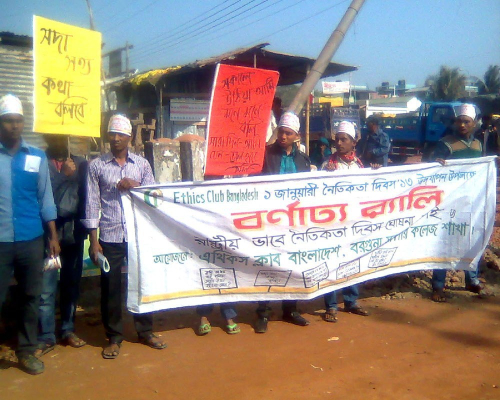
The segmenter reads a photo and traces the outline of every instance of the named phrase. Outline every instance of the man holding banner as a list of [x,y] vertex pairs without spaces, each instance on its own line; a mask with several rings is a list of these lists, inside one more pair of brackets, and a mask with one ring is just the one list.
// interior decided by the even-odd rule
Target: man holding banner
[[[310,171],[311,164],[308,156],[299,150],[296,142],[300,139],[300,124],[299,119],[293,112],[285,112],[282,116],[278,124],[278,132],[276,142],[266,148],[262,173],[270,175],[273,174],[285,174]],[[309,325],[309,321],[302,317],[297,309],[297,300],[282,300],[283,320],[301,326],[305,326]],[[266,333],[270,309],[267,301],[260,301],[256,311],[258,316],[255,328],[255,333]]]
[[27,144],[21,137],[24,126],[23,108],[20,100],[11,94],[0,98],[0,176],[0,260],[0,310],[3,304],[12,276],[16,278],[19,290],[18,341],[16,353],[20,368],[30,374],[36,375],[44,372],[44,364],[34,356],[37,346],[38,305],[42,288],[42,276],[45,249],[44,238],[44,227],[48,228],[48,256],[56,259],[60,251],[55,221],[57,215],[53,197],[47,160],[44,151]]
[[[363,168],[363,164],[355,154],[356,138],[356,134],[354,125],[347,121],[342,121],[339,125],[335,138],[335,144],[336,152],[332,155],[322,164],[321,169],[326,171],[347,170],[354,170]],[[370,314],[362,308],[356,303],[359,296],[359,291],[357,285],[352,285],[342,289],[344,301],[344,311],[350,313],[365,316]],[[324,294],[324,299],[326,311],[324,315],[325,322],[337,322],[337,298],[336,291]],[[371,165],[375,168],[381,167],[378,165]]]
[[[104,327],[110,344],[102,350],[102,356],[106,359],[114,359],[119,355],[121,344],[123,340],[123,328],[121,306],[122,275],[121,270],[128,251],[127,229],[121,201],[121,192],[129,190],[134,187],[155,184],[151,168],[147,160],[128,151],[132,129],[130,121],[125,116],[115,115],[109,120],[108,131],[108,136],[111,152],[103,155],[90,163],[87,185],[87,197],[84,224],[90,231],[90,256],[95,265],[104,264],[106,259],[109,264],[109,271],[101,271],[101,310]],[[152,314],[134,314],[134,323],[140,342],[155,349],[164,349],[167,345],[152,333],[153,319]],[[99,239],[96,229],[100,228]]]
[[[476,108],[471,104],[462,104],[458,110],[456,118],[454,122],[454,133],[443,137],[437,144],[433,156],[435,160],[443,165],[447,159],[454,159],[477,158],[482,156],[482,146],[480,141],[474,137],[477,121]],[[446,298],[444,294],[444,290],[446,275],[446,269],[433,269],[432,286],[433,289],[432,300],[436,302],[446,302]],[[464,270],[466,290],[479,294],[482,289],[478,276],[477,265],[476,270],[472,271]]]

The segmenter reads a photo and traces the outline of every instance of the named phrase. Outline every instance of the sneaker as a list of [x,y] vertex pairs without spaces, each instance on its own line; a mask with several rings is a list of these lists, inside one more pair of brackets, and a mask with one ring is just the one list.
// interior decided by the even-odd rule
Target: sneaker
[[36,375],[40,374],[44,372],[44,366],[43,362],[36,358],[33,354],[26,355],[20,356],[19,355],[18,360],[19,368],[24,371],[32,375]]
[[295,311],[289,314],[283,314],[283,321],[291,323],[300,326],[305,326],[309,325],[309,321],[302,317],[298,311]]
[[256,322],[255,327],[255,332],[258,333],[263,333],[267,332],[268,318],[264,317],[259,317]]

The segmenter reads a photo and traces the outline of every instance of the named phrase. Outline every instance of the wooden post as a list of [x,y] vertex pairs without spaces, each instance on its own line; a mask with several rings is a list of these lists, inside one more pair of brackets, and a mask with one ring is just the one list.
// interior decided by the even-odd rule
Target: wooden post
[[[305,139],[306,153],[309,157],[310,151],[310,98],[309,96],[306,103],[305,118]],[[309,74],[310,70],[310,65],[307,65],[307,74]]]

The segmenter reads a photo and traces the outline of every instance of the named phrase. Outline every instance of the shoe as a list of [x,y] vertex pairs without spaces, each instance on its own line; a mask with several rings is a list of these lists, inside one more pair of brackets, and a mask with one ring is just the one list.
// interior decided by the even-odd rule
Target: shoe
[[369,312],[365,310],[361,307],[357,305],[349,307],[344,307],[344,311],[348,313],[354,314],[362,316],[369,316],[370,314]]
[[309,321],[302,317],[298,311],[295,311],[289,314],[283,314],[283,321],[291,323],[300,326],[305,326],[309,325]]
[[259,317],[256,322],[255,327],[255,332],[258,333],[263,333],[267,332],[268,318],[266,317]]
[[466,290],[467,290],[473,293],[480,294],[483,289],[484,289],[482,285],[480,284],[471,284],[466,286]]
[[20,369],[27,373],[32,375],[36,375],[40,374],[44,372],[44,366],[43,362],[36,358],[32,353],[28,355],[23,355],[18,358],[18,364]]
[[54,344],[42,342],[38,344],[38,347],[34,354],[35,358],[39,358],[55,349],[55,344]]

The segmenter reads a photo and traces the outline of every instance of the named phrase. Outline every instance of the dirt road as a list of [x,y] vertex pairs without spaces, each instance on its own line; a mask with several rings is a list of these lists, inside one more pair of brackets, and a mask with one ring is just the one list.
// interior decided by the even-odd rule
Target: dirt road
[[[457,292],[448,304],[437,304],[414,293],[405,293],[406,299],[384,300],[379,297],[360,300],[361,304],[372,311],[370,318],[341,313],[337,324],[323,322],[318,311],[323,307],[320,300],[302,304],[312,325],[305,327],[298,327],[279,321],[272,321],[266,334],[255,334],[252,328],[254,304],[240,306],[242,333],[231,337],[216,327],[207,337],[197,337],[193,330],[197,320],[192,309],[164,312],[156,321],[156,329],[169,343],[167,350],[155,351],[137,343],[125,342],[118,360],[103,360],[99,354],[104,343],[102,328],[89,316],[80,318],[78,330],[90,345],[80,349],[59,347],[44,357],[47,372],[33,378],[7,363],[0,373],[0,396],[1,400],[20,399],[50,400],[55,399],[207,399],[339,399],[500,399],[500,298],[493,296],[482,299]],[[220,327],[223,321],[214,313],[212,324]],[[129,319],[128,324],[128,340],[134,340]],[[279,318],[279,307],[275,303],[274,308]]]

